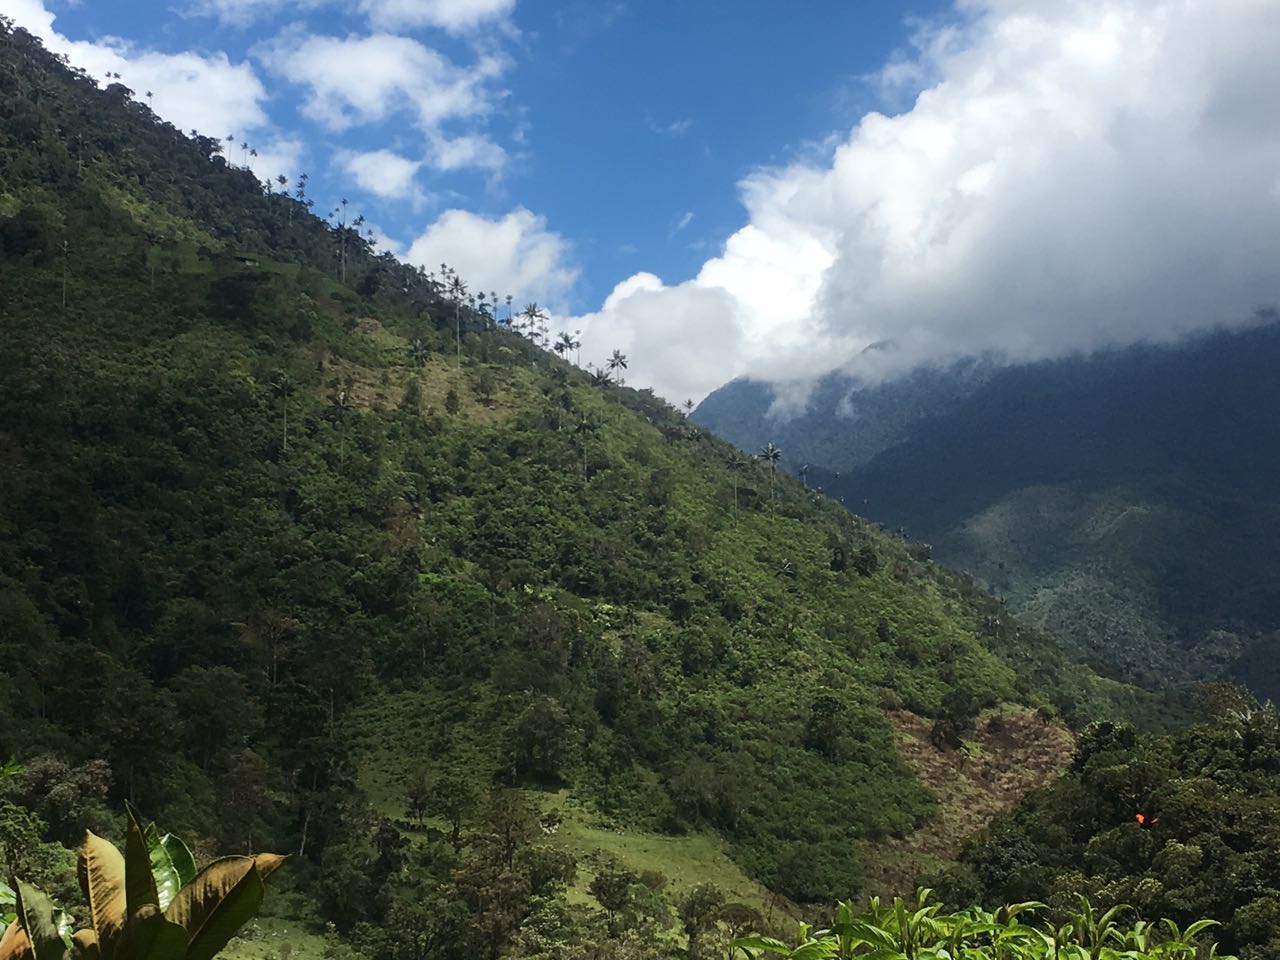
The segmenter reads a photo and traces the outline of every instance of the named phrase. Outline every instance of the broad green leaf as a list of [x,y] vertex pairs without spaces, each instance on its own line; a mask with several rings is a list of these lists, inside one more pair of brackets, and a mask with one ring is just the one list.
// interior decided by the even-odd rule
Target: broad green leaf
[[18,921],[28,937],[35,960],[63,960],[68,949],[58,930],[53,903],[44,894],[19,879],[16,883],[17,891],[17,908]]
[[161,838],[161,842],[168,854],[170,860],[179,877],[179,888],[191,882],[197,874],[197,868],[193,857],[189,849],[181,839],[171,834],[166,834]]
[[147,849],[151,871],[156,887],[158,907],[162,910],[166,908],[182,885],[176,868],[155,824],[149,822],[143,829],[143,836]]
[[81,889],[89,906],[91,922],[96,933],[104,960],[110,960],[114,955],[114,948],[123,930],[126,911],[125,860],[117,848],[106,840],[86,830],[86,836],[79,853],[78,871]]
[[790,960],[824,960],[828,958],[837,956],[839,948],[838,943],[833,940],[812,940],[797,947],[790,952]]
[[785,957],[791,956],[791,948],[782,941],[770,937],[760,936],[749,936],[734,940],[731,945],[731,949],[758,950],[764,950],[771,951]]
[[126,802],[128,825],[125,848],[125,863],[126,915],[132,919],[146,905],[158,906],[159,901],[156,880],[152,873],[151,860],[144,835],[142,823],[137,811],[130,803]]
[[213,862],[198,874],[190,884],[183,887],[165,912],[167,919],[182,926],[188,934],[187,960],[210,960],[259,909],[265,893],[263,880],[252,857],[228,857]]

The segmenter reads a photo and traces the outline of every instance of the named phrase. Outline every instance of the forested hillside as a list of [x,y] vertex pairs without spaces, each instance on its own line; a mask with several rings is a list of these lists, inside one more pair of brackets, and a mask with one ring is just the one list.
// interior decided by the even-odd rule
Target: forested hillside
[[1268,697],[1278,692],[1274,645],[1280,617],[1276,561],[1269,545],[1280,525],[1271,478],[1280,459],[1280,440],[1272,411],[1280,400],[1272,371],[1280,358],[1280,324],[1265,317],[1252,329],[1206,335],[1169,348],[1146,346],[1005,369],[984,362],[928,371],[863,390],[839,375],[823,381],[802,417],[774,419],[768,414],[772,393],[761,384],[733,383],[705,401],[693,417],[739,443],[776,442],[793,472],[808,462],[808,480],[858,512],[933,545],[938,559],[970,572],[1008,602],[1015,614],[1047,630],[1108,675],[1154,688],[1231,675]]
[[1238,688],[1213,684],[1202,693],[1199,722],[1169,737],[1138,737],[1131,728],[1101,723],[1080,741],[1071,768],[1062,780],[1031,795],[1017,812],[999,819],[966,847],[962,864],[941,880],[948,898],[965,903],[976,897],[1010,901],[1039,900],[1070,910],[1084,894],[1100,904],[1129,904],[1128,917],[1161,915],[1185,925],[1206,914],[1226,920],[1219,942],[1248,960],[1262,960],[1280,955],[1280,829],[1274,812],[1280,807],[1280,725],[1274,704],[1260,704]]
[[496,294],[467,296],[465,278],[411,268],[375,251],[343,201],[329,223],[312,215],[303,176],[274,180],[227,163],[216,142],[173,130],[119,83],[102,90],[6,23],[0,35],[0,268],[0,757],[15,755],[23,771],[0,784],[0,844],[10,865],[78,910],[70,845],[85,827],[119,838],[122,799],[210,850],[295,851],[266,929],[332,956],[600,956],[601,943],[647,957],[776,923],[792,902],[825,902],[866,892],[867,859],[931,821],[938,804],[898,752],[886,710],[908,711],[931,729],[940,748],[961,746],[979,715],[1038,711],[1044,723],[1149,714],[1151,698],[1088,673],[973,584],[761,461],[747,459],[644,391],[629,390],[546,349],[535,304],[514,318]]

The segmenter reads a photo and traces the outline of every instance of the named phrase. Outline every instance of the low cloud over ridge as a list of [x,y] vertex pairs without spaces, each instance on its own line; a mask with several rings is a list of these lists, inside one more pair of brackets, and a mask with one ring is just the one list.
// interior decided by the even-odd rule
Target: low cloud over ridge
[[[824,161],[761,172],[741,184],[749,221],[691,281],[671,287],[646,274],[622,282],[600,312],[581,318],[585,339],[597,352],[616,342],[631,353],[631,382],[649,383],[672,400],[700,396],[730,377],[745,374],[782,383],[807,380],[841,366],[872,377],[960,355],[987,354],[1025,361],[1143,340],[1166,341],[1209,326],[1250,322],[1258,308],[1280,303],[1280,119],[1271,106],[1280,78],[1273,38],[1280,36],[1280,6],[1255,0],[960,0],[954,19],[922,28],[913,57],[895,60],[879,79],[887,86],[904,82],[926,86],[909,110],[896,116],[868,113]],[[893,348],[862,353],[869,344],[889,341]]]

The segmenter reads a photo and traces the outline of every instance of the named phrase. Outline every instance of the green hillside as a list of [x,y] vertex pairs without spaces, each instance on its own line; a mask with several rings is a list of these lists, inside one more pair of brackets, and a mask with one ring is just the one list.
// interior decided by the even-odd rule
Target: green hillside
[[866,892],[876,850],[931,823],[939,802],[899,752],[886,711],[906,711],[956,747],[982,711],[1015,704],[1068,720],[1151,715],[1153,700],[1071,663],[1046,636],[1012,622],[998,602],[927,556],[700,430],[659,400],[580,371],[495,314],[498,297],[467,299],[449,281],[377,254],[353,223],[336,226],[311,216],[306,198],[278,193],[155,117],[118,84],[101,91],[7,24],[0,34],[0,238],[0,757],[15,755],[26,770],[0,787],[0,831],[11,866],[77,907],[67,850],[85,826],[119,838],[122,798],[209,850],[297,852],[260,932],[332,956],[589,956],[596,942],[641,943],[646,951],[779,919],[795,903],[826,903]]
[[1274,813],[1280,806],[1280,724],[1274,704],[1261,705],[1238,688],[1213,685],[1205,690],[1199,722],[1171,736],[1139,737],[1128,727],[1101,723],[1085,732],[1066,777],[1031,796],[1016,811],[999,819],[966,846],[961,865],[942,878],[942,887],[955,902],[968,902],[972,897],[1032,899],[1070,910],[1084,894],[1100,907],[1126,903],[1126,917],[1162,915],[1184,925],[1205,914],[1226,921],[1218,941],[1247,960],[1265,960],[1280,954],[1280,830]]
[[1280,692],[1274,657],[1280,623],[1277,559],[1270,545],[1280,525],[1272,477],[1280,460],[1275,364],[1280,361],[1280,323],[1265,313],[1252,328],[1206,334],[1172,346],[1138,346],[1059,360],[1000,368],[988,363],[925,371],[869,388],[834,374],[817,385],[808,411],[791,419],[770,418],[771,389],[739,381],[710,396],[693,415],[698,422],[744,445],[774,441],[785,451],[790,471],[809,462],[808,481],[867,516],[933,545],[938,560],[969,572],[1008,602],[1015,615],[1046,630],[1103,674],[1150,688],[1176,688],[1229,675],[1266,697]]

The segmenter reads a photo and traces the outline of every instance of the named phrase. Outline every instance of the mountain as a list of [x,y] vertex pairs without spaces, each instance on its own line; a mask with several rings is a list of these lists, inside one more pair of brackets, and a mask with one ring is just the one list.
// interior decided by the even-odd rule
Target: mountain
[[1269,543],[1280,530],[1280,505],[1270,479],[1280,463],[1280,425],[1273,415],[1280,393],[1273,371],[1280,360],[1280,325],[1272,320],[1241,331],[1211,333],[1172,347],[1141,346],[1050,362],[1007,367],[979,364],[929,371],[867,389],[834,375],[821,382],[805,414],[788,420],[771,417],[772,391],[760,384],[734,383],[711,395],[694,414],[694,420],[752,450],[768,440],[791,452],[789,470],[808,462],[807,480],[867,516],[932,544],[939,559],[968,571],[1007,600],[1017,615],[1048,630],[1109,675],[1155,687],[1229,675],[1247,680],[1263,696],[1278,691],[1274,655],[1280,616],[1277,560]]
[[[354,223],[314,218],[303,186],[290,195],[221,157],[218,142],[172,129],[118,83],[103,89],[0,20],[0,267],[0,752],[25,768],[0,788],[0,825],[11,865],[73,906],[78,896],[65,848],[86,827],[119,838],[124,798],[206,850],[294,850],[268,934],[286,931],[291,948],[334,956],[595,956],[593,943],[721,934],[799,902],[825,901],[873,889],[897,843],[936,832],[944,803],[899,737],[922,728],[935,749],[955,749],[996,716],[1061,747],[1062,721],[1157,715],[1157,699],[1092,674],[966,579],[762,464],[749,462],[648,393],[594,380],[493,316],[497,299],[450,295],[455,274],[430,275],[376,252]],[[1019,743],[1009,755],[1040,758],[1018,791],[1053,775],[1063,751]],[[955,851],[919,843],[934,867]]]

